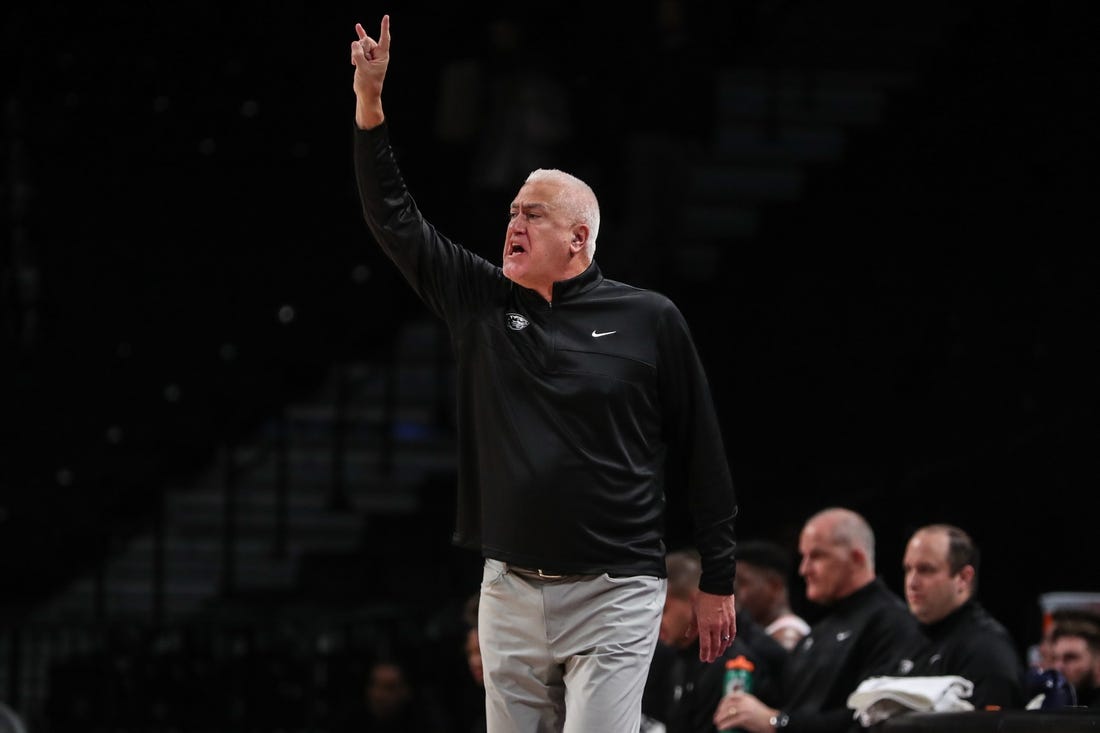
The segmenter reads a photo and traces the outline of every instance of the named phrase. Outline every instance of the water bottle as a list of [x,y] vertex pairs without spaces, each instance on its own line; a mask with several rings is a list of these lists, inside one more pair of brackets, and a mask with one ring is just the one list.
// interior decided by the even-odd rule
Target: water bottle
[[735,691],[751,693],[752,689],[753,674],[755,667],[752,661],[748,659],[743,655],[739,655],[727,661],[725,665],[726,669],[724,681],[723,696]]
[[[734,658],[726,661],[723,691],[723,696],[727,695],[732,692],[752,693],[753,674],[755,667],[754,663],[743,655],[739,655]],[[740,728],[724,729],[730,731],[740,731]]]

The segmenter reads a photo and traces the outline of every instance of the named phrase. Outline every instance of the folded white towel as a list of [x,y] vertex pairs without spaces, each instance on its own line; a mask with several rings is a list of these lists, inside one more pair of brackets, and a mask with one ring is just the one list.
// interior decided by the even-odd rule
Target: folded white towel
[[858,719],[865,728],[901,712],[914,711],[926,712],[965,711],[974,709],[973,704],[961,698],[970,697],[973,692],[973,683],[965,678],[956,675],[901,677],[879,676],[865,679],[847,699],[847,706],[854,711],[853,717]]

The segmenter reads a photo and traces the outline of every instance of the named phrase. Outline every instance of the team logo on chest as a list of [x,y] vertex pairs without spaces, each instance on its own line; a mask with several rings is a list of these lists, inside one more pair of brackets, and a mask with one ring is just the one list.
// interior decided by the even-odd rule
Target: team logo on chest
[[513,330],[519,331],[525,328],[529,325],[529,321],[523,316],[517,313],[511,312],[506,314],[506,322],[508,327]]

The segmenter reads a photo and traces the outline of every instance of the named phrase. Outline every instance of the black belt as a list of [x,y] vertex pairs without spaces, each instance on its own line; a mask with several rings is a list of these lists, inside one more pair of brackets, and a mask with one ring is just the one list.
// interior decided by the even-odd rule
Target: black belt
[[582,577],[576,574],[557,574],[549,573],[541,569],[536,569],[526,568],[510,564],[506,564],[509,571],[525,577],[543,580],[560,580],[571,577]]
[[[507,571],[512,572],[524,577],[531,579],[547,581],[555,581],[571,579],[593,578],[598,577],[603,574],[598,572],[594,573],[567,573],[563,574],[551,573],[539,568],[528,568],[515,565],[508,563],[504,563]],[[622,578],[635,577],[639,573],[627,573],[607,572],[606,574],[612,578]]]

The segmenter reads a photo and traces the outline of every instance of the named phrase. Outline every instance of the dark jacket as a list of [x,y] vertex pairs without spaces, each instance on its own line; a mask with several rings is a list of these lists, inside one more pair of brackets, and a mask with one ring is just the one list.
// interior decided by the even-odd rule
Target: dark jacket
[[606,279],[594,262],[578,277],[554,284],[553,303],[505,278],[500,268],[445,237],[423,218],[400,175],[385,124],[354,134],[356,171],[364,217],[373,236],[425,304],[448,325],[456,358],[459,435],[458,499],[455,542],[494,559],[556,573],[665,574],[665,491],[688,493],[695,541],[703,561],[702,590],[722,595],[733,593],[735,495],[711,392],[687,324],[677,307],[663,295]]
[[[937,623],[920,626],[928,641],[912,660],[912,667],[907,673],[912,676],[958,675],[974,683],[973,695],[967,700],[978,709],[983,709],[987,706],[997,706],[1005,709],[1022,708],[1026,702],[1023,691],[1024,669],[1022,659],[1008,631],[976,601],[969,601]],[[910,666],[905,663],[899,671],[903,672]]]
[[668,733],[716,733],[712,718],[724,693],[725,662],[742,655],[753,664],[751,692],[767,704],[777,707],[782,699],[782,678],[790,654],[775,640],[766,634],[743,613],[737,613],[737,636],[722,657],[711,663],[700,662],[698,641],[681,650],[659,642],[652,661],[643,696],[643,714],[665,724]]
[[888,589],[881,579],[876,580],[830,606],[827,614],[813,624],[811,631],[792,651],[785,678],[786,701],[780,708],[789,715],[787,733],[816,733],[845,731],[859,727],[847,705],[847,697],[869,676],[894,674],[901,659],[913,654],[923,641],[918,625],[902,599]]

